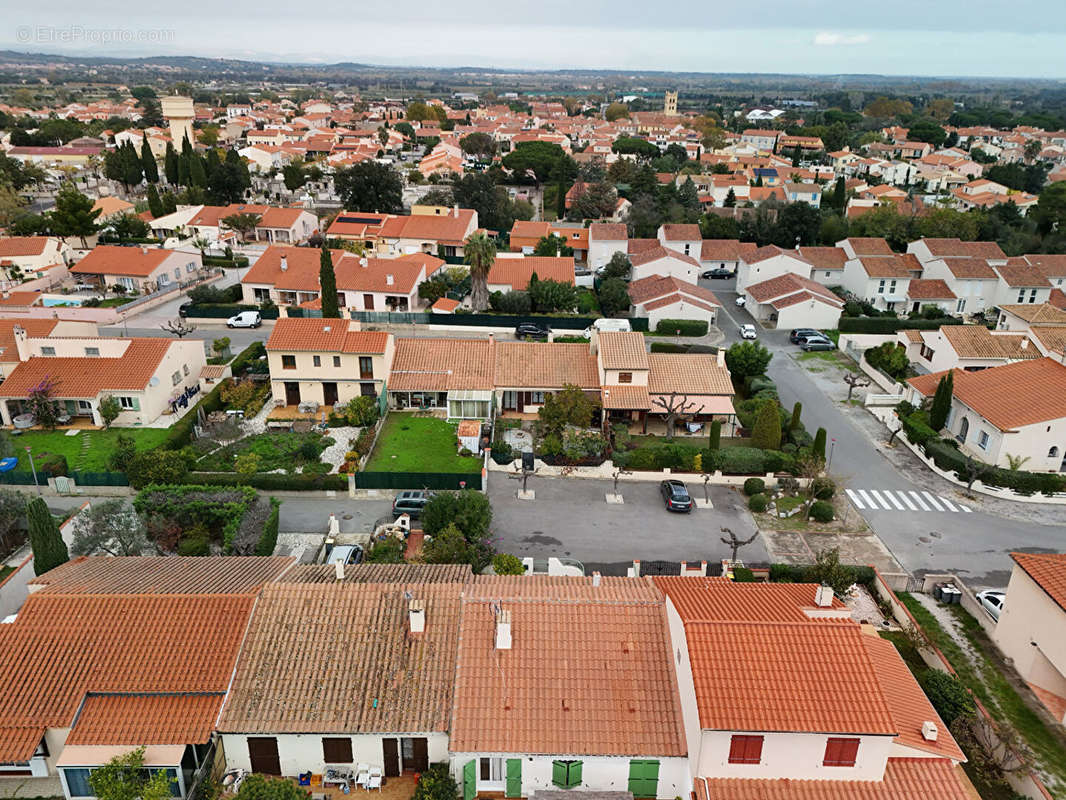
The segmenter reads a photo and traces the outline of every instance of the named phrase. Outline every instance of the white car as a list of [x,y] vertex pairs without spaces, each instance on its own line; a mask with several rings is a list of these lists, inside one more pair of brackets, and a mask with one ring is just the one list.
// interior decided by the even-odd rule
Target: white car
[[755,326],[749,323],[744,323],[740,328],[741,337],[744,339],[750,339],[752,340],[757,339],[757,332]]
[[232,328],[258,328],[262,323],[261,314],[257,311],[243,311],[227,319],[227,327]]
[[1003,591],[988,590],[977,593],[976,597],[983,607],[997,623],[1003,609],[1006,595]]
[[744,307],[746,303],[746,298],[742,294],[736,298],[735,304],[739,307]]

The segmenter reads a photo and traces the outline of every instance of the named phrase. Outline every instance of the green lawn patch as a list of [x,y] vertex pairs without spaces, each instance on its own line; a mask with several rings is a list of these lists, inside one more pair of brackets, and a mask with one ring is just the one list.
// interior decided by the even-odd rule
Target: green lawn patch
[[825,330],[821,331],[826,337],[830,339],[839,347],[839,342],[840,334],[839,330],[832,329],[834,330]]
[[109,308],[120,307],[131,302],[133,298],[117,297],[115,298],[109,298],[101,300],[97,307],[104,308]]
[[480,472],[481,460],[475,456],[465,457],[457,455],[458,443],[455,424],[432,417],[422,417],[409,413],[391,412],[388,417],[366,468],[368,472],[426,472],[467,473]]
[[54,431],[34,430],[25,432],[12,438],[15,454],[19,459],[18,470],[29,470],[30,466],[24,449],[31,446],[34,459],[45,453],[65,455],[69,469],[99,472],[108,470],[108,460],[119,435],[124,435],[134,439],[138,452],[152,449],[160,445],[167,438],[168,428],[113,428],[109,430],[83,430],[74,436],[67,436],[63,430]]
[[247,437],[233,444],[204,456],[196,464],[195,470],[211,472],[224,472],[232,470],[236,456],[254,452],[259,458],[258,472],[270,472],[281,468],[293,473],[306,464],[318,463],[321,452],[335,441],[319,433],[272,432]]

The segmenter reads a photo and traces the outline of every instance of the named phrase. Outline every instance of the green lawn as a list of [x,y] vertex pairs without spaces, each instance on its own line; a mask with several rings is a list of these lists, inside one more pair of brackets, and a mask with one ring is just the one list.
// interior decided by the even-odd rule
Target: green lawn
[[118,297],[114,298],[108,298],[101,301],[97,307],[108,308],[120,307],[131,302],[135,298]]
[[[673,438],[672,443],[690,445],[697,448],[704,449],[710,446],[709,436],[691,436],[678,434]],[[670,443],[665,436],[643,435],[636,435],[632,437],[633,448]],[[721,450],[732,447],[751,447],[751,438],[733,438],[722,436],[719,441]],[[707,423],[705,427],[710,427]]]
[[64,430],[50,431],[29,430],[11,439],[19,462],[17,470],[30,470],[25,448],[31,447],[34,458],[41,454],[48,453],[65,455],[70,470],[106,471],[108,460],[118,436],[125,435],[134,438],[138,451],[152,449],[162,443],[168,434],[168,429],[144,428],[113,428],[109,430],[83,430],[74,436],[67,436]]
[[905,604],[924,631],[949,661],[963,683],[970,688],[995,718],[1012,726],[1033,753],[1038,771],[1043,774],[1053,795],[1058,796],[1066,787],[1066,736],[1061,727],[1052,728],[1025,703],[1000,668],[998,651],[978,622],[960,606],[948,606],[970,647],[978,656],[976,660],[971,659],[931,613],[908,594],[899,592],[898,597]]
[[392,412],[388,416],[366,469],[371,472],[446,472],[465,473],[480,472],[481,460],[475,456],[463,457],[457,455],[458,444],[455,425],[433,417],[420,417],[413,414]]

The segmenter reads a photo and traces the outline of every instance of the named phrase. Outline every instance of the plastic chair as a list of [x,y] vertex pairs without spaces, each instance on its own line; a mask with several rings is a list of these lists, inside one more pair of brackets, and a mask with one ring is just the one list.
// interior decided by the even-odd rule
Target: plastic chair
[[370,770],[367,783],[367,790],[376,789],[380,791],[382,787],[382,769],[377,767],[372,767]]
[[369,776],[370,768],[368,764],[360,763],[357,767],[355,779],[355,784],[361,788],[367,788],[366,786]]

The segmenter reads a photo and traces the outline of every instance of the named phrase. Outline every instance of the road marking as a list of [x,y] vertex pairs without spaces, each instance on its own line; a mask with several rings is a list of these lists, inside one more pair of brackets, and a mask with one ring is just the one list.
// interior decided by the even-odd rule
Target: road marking
[[900,498],[907,507],[912,511],[917,511],[917,508],[912,502],[907,495],[906,491],[900,491],[896,494],[898,494]]
[[923,491],[922,493],[925,498],[936,511],[942,511],[944,510],[937,501],[936,498],[927,491]]
[[903,505],[896,499],[894,493],[886,490],[884,493],[887,498],[895,505],[898,510],[905,510]]
[[859,494],[871,509],[876,509],[877,505],[867,494],[865,490],[858,490]]
[[914,501],[920,506],[921,510],[926,511],[930,510],[928,506],[924,502],[918,493],[914,491],[909,491],[909,495],[913,497]]
[[856,492],[850,489],[846,489],[846,493],[849,497],[853,503],[860,510],[865,509],[865,505],[858,496]]
[[892,510],[891,506],[882,498],[879,492],[874,490],[870,490],[870,493],[885,510]]
[[972,513],[972,509],[960,504],[959,508],[963,509],[961,510],[967,513]]
[[948,500],[940,496],[939,501],[945,505],[949,511],[957,513],[958,509]]

